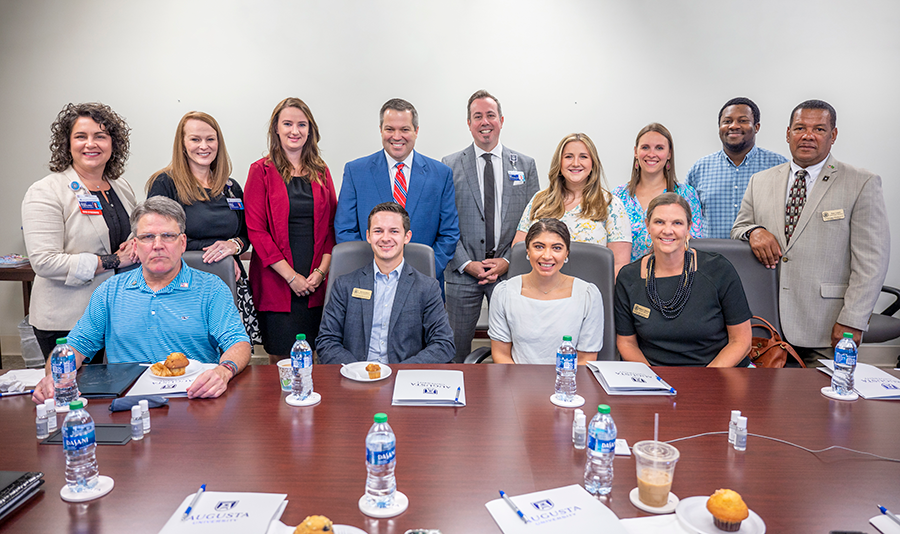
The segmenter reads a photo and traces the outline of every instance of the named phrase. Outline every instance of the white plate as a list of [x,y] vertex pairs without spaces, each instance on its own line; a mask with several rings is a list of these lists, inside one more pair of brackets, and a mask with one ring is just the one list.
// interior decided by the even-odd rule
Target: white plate
[[382,370],[380,378],[374,379],[368,379],[368,373],[365,368],[370,362],[364,361],[356,362],[341,367],[341,375],[349,379],[362,382],[371,382],[383,380],[391,375],[393,370],[387,365],[383,364],[379,364]]
[[157,376],[148,368],[148,372],[154,380],[155,379],[168,380],[179,379],[192,376],[199,373],[203,370],[203,363],[196,360],[189,359],[189,365],[185,369],[185,374],[178,376]]
[[[706,508],[708,497],[702,496],[683,498],[676,507],[675,514],[684,526],[694,530],[700,534],[720,534],[724,532],[716,527],[712,516]],[[737,532],[744,534],[764,534],[766,530],[765,523],[756,513],[750,510],[748,518],[743,521],[740,528]]]
[[[292,534],[295,530],[295,526],[288,526],[281,522],[276,520],[271,522],[267,534]],[[334,534],[367,534],[367,532],[354,526],[334,524]]]

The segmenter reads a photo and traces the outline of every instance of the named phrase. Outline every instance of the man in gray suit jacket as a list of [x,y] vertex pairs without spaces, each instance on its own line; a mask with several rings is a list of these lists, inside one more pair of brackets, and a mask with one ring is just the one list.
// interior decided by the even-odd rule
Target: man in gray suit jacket
[[382,363],[446,363],[452,359],[454,352],[453,338],[437,280],[418,272],[403,260],[403,249],[412,237],[409,214],[398,203],[386,202],[375,206],[369,215],[366,237],[374,252],[374,262],[336,280],[329,301],[324,310],[317,342],[317,350],[320,363],[350,363],[358,361],[370,361]]
[[452,169],[459,223],[460,236],[453,259],[449,262],[444,273],[448,312],[457,351],[456,360],[461,362],[469,352],[484,297],[489,299],[496,282],[504,278],[509,266],[510,251],[517,224],[528,202],[539,189],[539,182],[534,159],[508,149],[499,143],[500,132],[504,121],[499,101],[487,91],[479,90],[468,99],[467,121],[474,143],[465,149],[445,157],[442,162]]
[[879,176],[837,161],[829,152],[837,137],[836,111],[824,101],[810,100],[800,104],[793,110],[787,132],[792,161],[754,175],[751,179],[731,234],[731,238],[747,240],[759,261],[771,269],[780,264],[779,301],[782,326],[787,340],[806,354],[805,359],[815,358],[814,349],[822,349],[828,355],[828,347],[834,347],[844,332],[852,332],[856,343],[860,343],[886,275],[890,253],[889,225]]

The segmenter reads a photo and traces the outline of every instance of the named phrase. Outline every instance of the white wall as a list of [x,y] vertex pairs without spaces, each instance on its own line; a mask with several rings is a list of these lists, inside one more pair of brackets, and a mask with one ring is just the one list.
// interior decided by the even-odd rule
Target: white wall
[[[175,125],[185,111],[202,109],[218,118],[234,162],[234,176],[243,184],[249,164],[264,154],[267,121],[274,105],[285,96],[299,96],[311,106],[322,133],[321,149],[339,187],[343,164],[380,148],[376,113],[387,98],[402,97],[414,103],[420,112],[419,151],[438,159],[472,142],[464,121],[466,98],[481,87],[500,97],[506,118],[502,142],[536,158],[542,176],[559,139],[571,131],[586,131],[598,145],[611,188],[628,180],[635,133],[649,121],[664,122],[676,138],[678,175],[683,179],[694,160],[719,148],[715,117],[722,103],[733,96],[750,96],[763,109],[759,145],[787,154],[784,133],[792,106],[808,98],[826,99],[838,109],[840,134],[833,153],[840,159],[882,174],[889,207],[900,204],[900,187],[892,171],[900,113],[895,102],[900,78],[900,7],[894,0],[824,1],[812,5],[780,0],[736,1],[480,0],[430,2],[409,0],[204,2],[182,0],[157,2],[0,0],[0,177],[6,209],[0,210],[0,253],[24,252],[19,206],[27,186],[47,174],[49,126],[66,102],[103,101],[125,117],[132,128],[132,153],[125,176],[142,198],[146,178],[169,161]],[[0,283],[0,336],[14,336],[21,313],[20,285]],[[887,283],[900,286],[900,266],[893,260]],[[895,243],[900,232],[900,213],[890,210]]]

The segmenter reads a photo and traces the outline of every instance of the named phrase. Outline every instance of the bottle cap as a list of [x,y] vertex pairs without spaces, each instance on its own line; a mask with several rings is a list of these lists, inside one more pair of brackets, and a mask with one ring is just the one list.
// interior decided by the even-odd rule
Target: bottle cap
[[139,405],[143,411],[149,408],[148,401],[145,399],[143,399],[139,401]]
[[69,407],[70,411],[74,410],[83,409],[84,405],[82,400],[77,400],[70,402]]
[[746,430],[747,428],[747,417],[742,416],[738,418],[737,422],[737,426],[739,429]]
[[853,334],[849,332],[844,332],[843,334],[843,338],[853,338]]
[[599,405],[598,406],[598,413],[605,414],[609,414],[611,410],[610,406],[603,404]]
[[306,338],[305,334],[297,334],[296,339],[297,340],[305,340]]
[[737,423],[737,418],[741,416],[741,411],[737,410],[732,410],[731,413],[731,422]]
[[572,336],[571,336],[565,335],[567,336],[563,336],[563,341],[572,341]]
[[586,417],[584,413],[576,413],[575,416],[575,422],[577,426],[584,426],[586,422]]
[[48,409],[53,408],[55,411],[55,399],[50,398],[52,399],[46,399],[44,403],[44,404]]
[[56,340],[56,344],[58,345],[67,343],[67,338],[63,337],[64,338],[59,338]]
[[581,408],[576,408],[574,411],[574,412],[576,416],[580,414],[584,414],[583,410],[579,409]]
[[41,404],[37,405],[37,417],[42,418],[47,416],[47,412],[46,407],[45,405]]
[[376,413],[374,416],[374,422],[377,423],[386,423],[387,421],[387,415],[384,413]]
[[142,416],[142,411],[140,405],[135,405],[137,406],[133,406],[131,410],[132,418],[137,418]]

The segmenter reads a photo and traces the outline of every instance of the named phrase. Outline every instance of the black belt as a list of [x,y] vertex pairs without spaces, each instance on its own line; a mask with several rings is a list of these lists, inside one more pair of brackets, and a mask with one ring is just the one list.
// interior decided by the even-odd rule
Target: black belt
[[496,255],[496,251],[492,250],[491,251],[487,251],[485,255],[485,259],[493,259],[495,256]]

